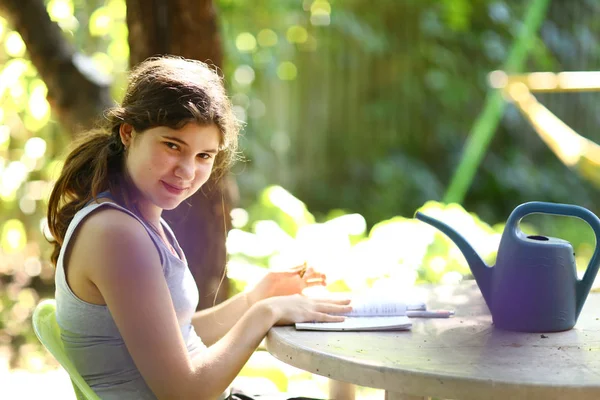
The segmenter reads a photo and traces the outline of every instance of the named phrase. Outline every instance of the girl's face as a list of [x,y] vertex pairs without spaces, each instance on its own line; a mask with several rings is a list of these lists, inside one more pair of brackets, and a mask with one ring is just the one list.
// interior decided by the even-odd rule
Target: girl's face
[[177,130],[166,127],[159,127],[151,128],[140,134],[136,133],[130,125],[122,123],[120,133],[123,144],[127,147],[126,166],[130,178],[140,193],[139,207],[144,217],[152,219],[158,217],[163,209],[173,209],[197,191],[209,179],[220,142],[220,131],[216,125],[201,126],[194,123],[189,123],[182,128]]

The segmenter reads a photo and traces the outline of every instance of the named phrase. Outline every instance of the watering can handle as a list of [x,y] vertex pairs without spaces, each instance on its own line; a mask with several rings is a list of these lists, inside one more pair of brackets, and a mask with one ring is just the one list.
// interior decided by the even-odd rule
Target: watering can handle
[[510,216],[507,222],[507,227],[516,240],[517,238],[518,222],[528,214],[538,213],[577,217],[587,222],[594,231],[596,242],[596,246],[594,252],[586,269],[583,277],[577,284],[577,291],[578,315],[590,289],[600,265],[600,245],[600,219],[593,213],[585,208],[575,205],[553,203],[541,202],[528,202],[517,207]]

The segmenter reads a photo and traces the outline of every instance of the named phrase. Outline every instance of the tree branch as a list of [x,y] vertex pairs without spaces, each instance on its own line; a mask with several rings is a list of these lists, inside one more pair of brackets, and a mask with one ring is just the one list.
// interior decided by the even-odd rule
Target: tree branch
[[111,81],[96,70],[90,59],[76,52],[70,44],[64,37],[59,26],[50,19],[43,0],[0,0],[0,12],[6,16],[14,28],[21,36],[25,43],[31,60],[48,88],[48,99],[64,126],[74,135],[80,130],[92,127],[103,111],[114,104],[111,99],[109,89]]

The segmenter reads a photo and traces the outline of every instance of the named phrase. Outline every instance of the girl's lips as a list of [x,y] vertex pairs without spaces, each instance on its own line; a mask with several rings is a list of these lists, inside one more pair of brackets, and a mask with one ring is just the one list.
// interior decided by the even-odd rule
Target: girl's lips
[[185,188],[179,188],[175,186],[173,186],[163,181],[161,181],[161,182],[168,192],[175,194],[180,194],[185,191]]

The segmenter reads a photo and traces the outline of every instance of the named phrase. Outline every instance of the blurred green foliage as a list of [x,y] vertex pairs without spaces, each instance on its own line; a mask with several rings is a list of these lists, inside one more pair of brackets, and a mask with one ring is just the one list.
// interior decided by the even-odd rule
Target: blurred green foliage
[[[302,201],[279,186],[271,186],[262,191],[248,213],[245,209],[236,209],[232,212],[234,229],[229,232],[227,245],[229,256],[228,276],[234,281],[237,291],[255,283],[268,268],[283,268],[307,262],[328,276],[329,291],[343,291],[362,292],[373,288],[398,291],[419,283],[452,284],[472,276],[463,254],[448,237],[430,226],[410,217],[396,216],[379,222],[369,229],[363,216],[337,211],[322,219],[313,216]],[[468,241],[488,265],[494,265],[498,247],[506,223],[499,223],[491,226],[457,204],[444,204],[434,201],[427,201],[418,210],[451,226]],[[543,233],[570,239],[576,254],[578,270],[584,271],[592,255],[594,239],[592,230],[584,222],[574,219],[543,216],[527,216],[519,226],[528,235]]]
[[[267,268],[306,260],[327,270],[332,290],[360,290],[387,285],[455,281],[470,274],[457,249],[441,234],[409,218],[418,207],[469,230],[463,233],[491,263],[504,222],[515,205],[531,199],[581,204],[597,212],[596,190],[558,162],[514,108],[509,105],[463,206],[428,202],[441,198],[459,160],[466,135],[480,111],[487,91],[486,74],[502,65],[521,22],[525,5],[519,0],[379,0],[375,3],[356,0],[254,0],[217,0],[226,61],[222,69],[239,119],[247,123],[241,144],[248,160],[233,171],[241,191],[241,202],[233,214],[237,225],[229,236],[230,274],[239,291]],[[71,139],[62,129],[47,100],[47,89],[30,61],[20,35],[0,15],[0,354],[10,353],[12,366],[39,367],[42,355],[30,329],[30,313],[38,298],[53,297],[53,276],[44,218],[49,192]],[[125,0],[50,0],[45,2],[52,19],[60,25],[65,37],[99,70],[112,78],[112,95],[119,101],[124,89],[129,50]],[[600,56],[599,25],[594,17],[600,6],[593,0],[553,1],[527,63],[527,69],[552,71],[589,69]],[[542,95],[539,99],[567,123],[596,142],[597,98],[596,94]],[[571,240],[577,252],[579,268],[586,265],[594,245],[592,233],[577,219],[530,217],[522,228]]]

